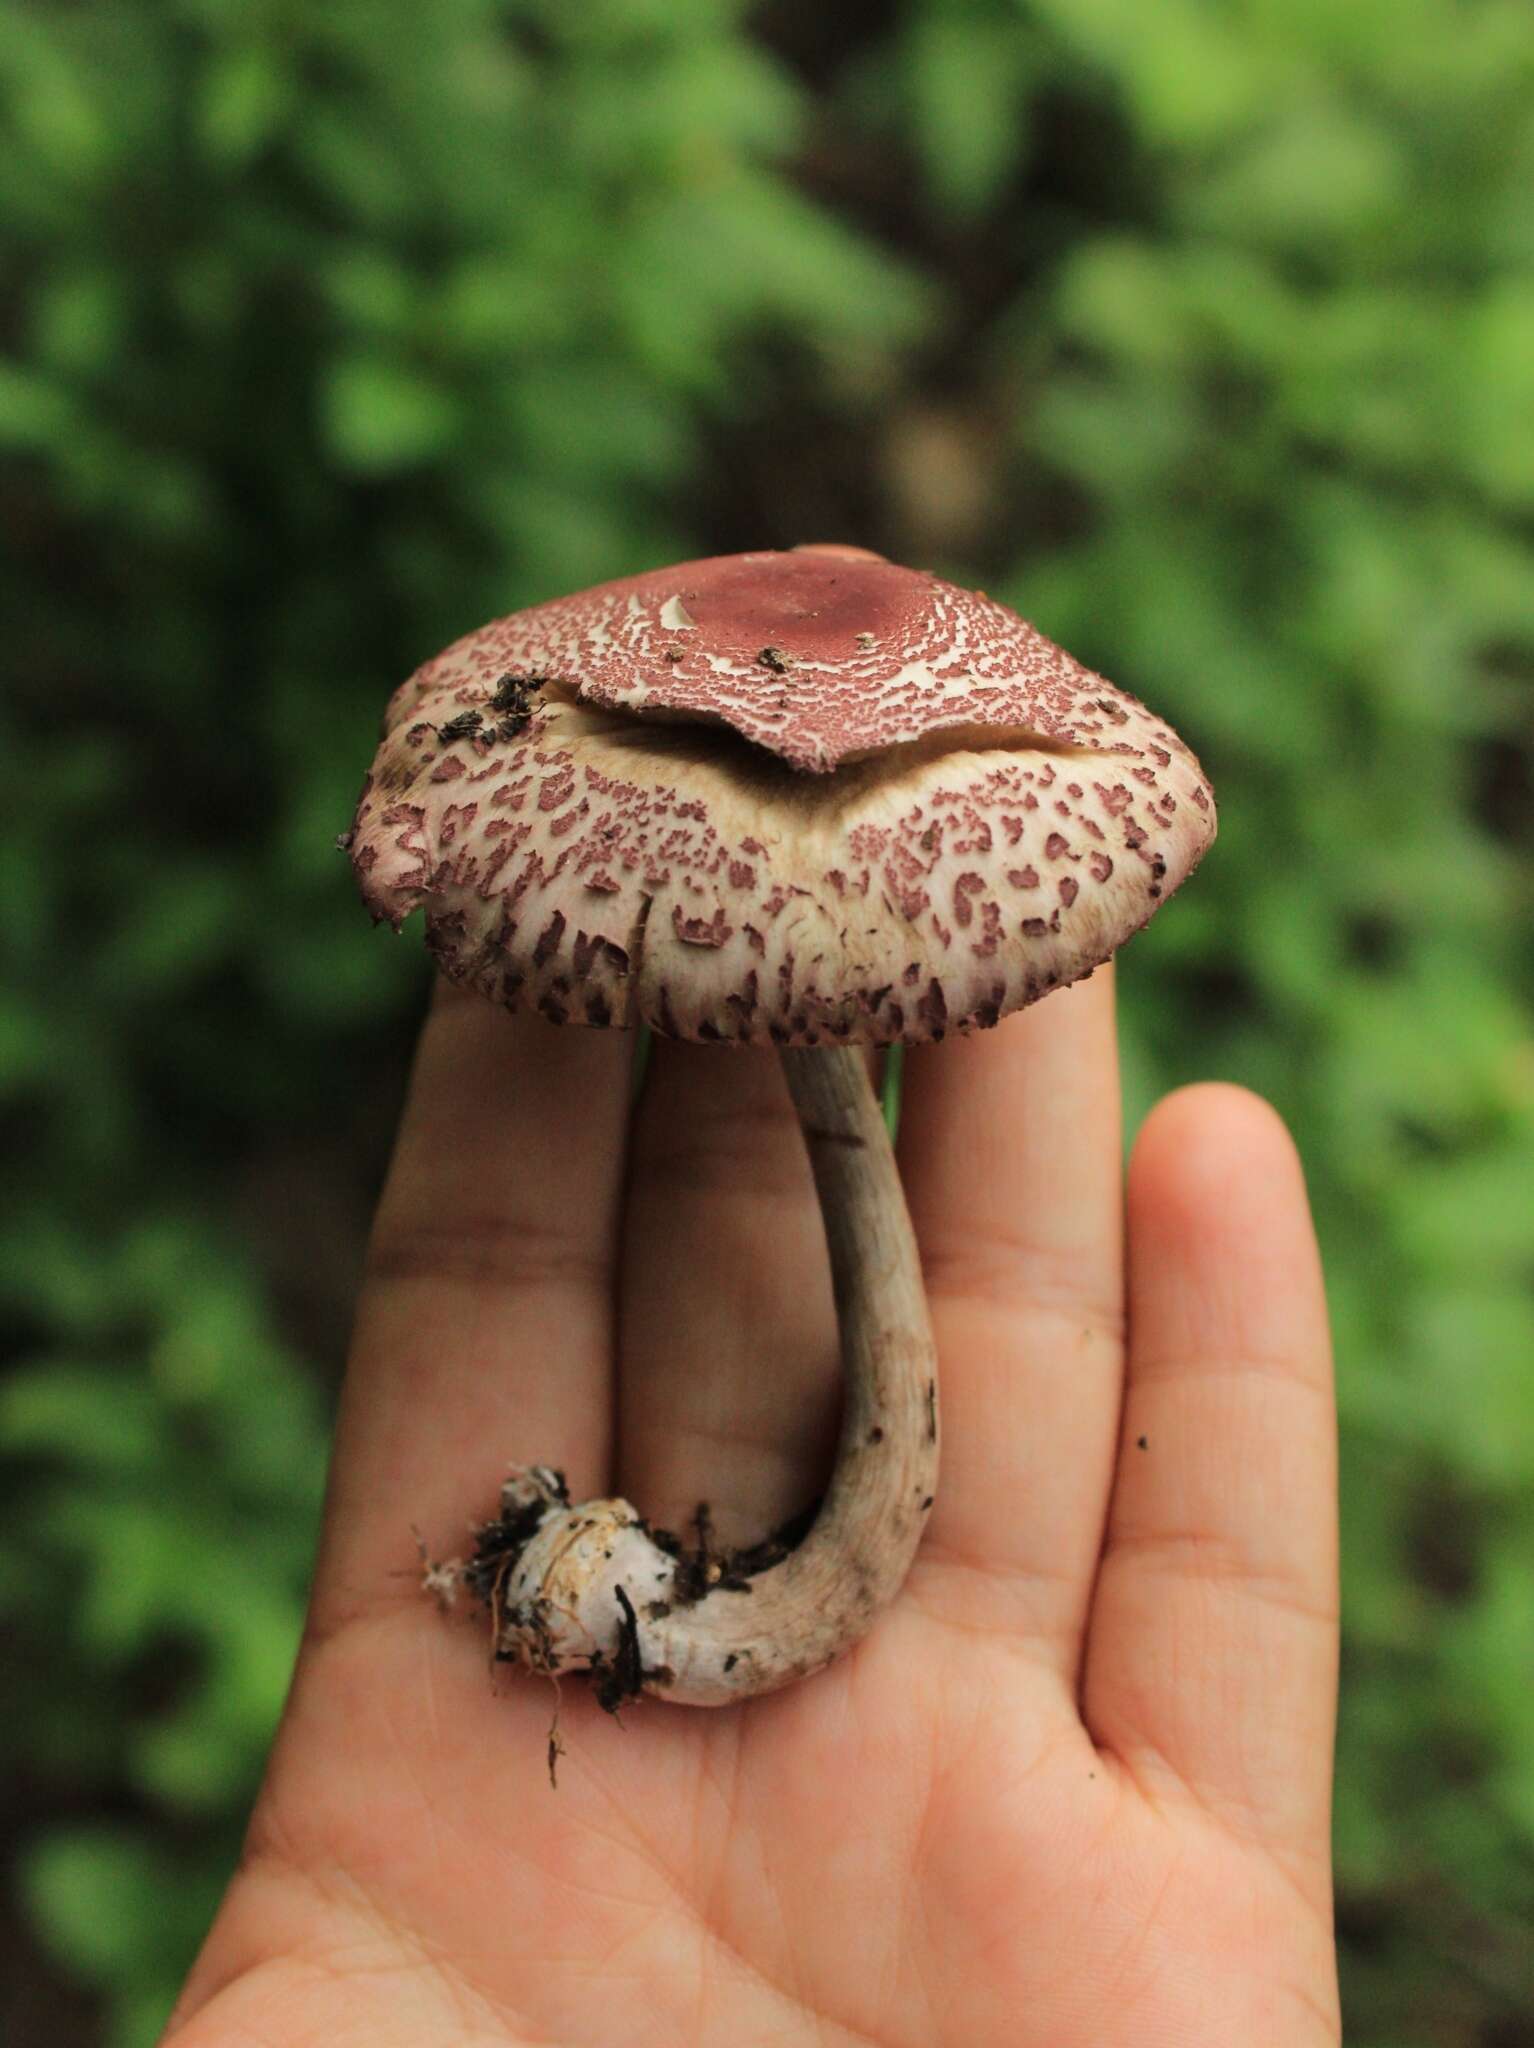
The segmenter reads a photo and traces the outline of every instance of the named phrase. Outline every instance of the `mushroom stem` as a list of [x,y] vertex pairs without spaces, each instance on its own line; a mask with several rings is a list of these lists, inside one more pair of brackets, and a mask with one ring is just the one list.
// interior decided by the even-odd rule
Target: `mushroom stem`
[[841,1336],[845,1397],[836,1463],[824,1501],[805,1539],[778,1561],[750,1576],[714,1565],[714,1583],[655,1540],[633,1506],[619,1499],[569,1506],[556,1476],[539,1467],[515,1473],[503,1493],[501,1527],[517,1531],[494,1585],[497,1651],[545,1674],[591,1670],[608,1705],[642,1692],[683,1704],[719,1707],[774,1690],[821,1669],[861,1638],[904,1581],[935,1492],[938,1452],[936,1360],[915,1242],[884,1120],[858,1048],[783,1049],[782,1061],[808,1147],[826,1232]]

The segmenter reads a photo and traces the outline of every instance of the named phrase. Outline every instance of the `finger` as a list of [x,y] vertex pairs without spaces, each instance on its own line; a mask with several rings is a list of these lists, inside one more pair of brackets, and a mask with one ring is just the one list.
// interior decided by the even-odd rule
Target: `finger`
[[1138,1771],[1163,1780],[1171,1773],[1217,1813],[1324,1859],[1337,1655],[1335,1427],[1323,1283],[1299,1163],[1284,1128],[1267,1105],[1235,1088],[1207,1086],[1180,1092],[1158,1107],[1136,1145],[1129,1182],[1131,1357],[1118,1473],[1090,1632],[1083,1710],[1094,1735]]
[[927,1280],[943,1379],[942,1473],[926,1556],[979,1568],[986,1615],[1030,1636],[1060,1668],[1075,1673],[1111,1481],[1122,1367],[1122,1260],[1120,1116],[1112,972],[1106,969],[991,1033],[909,1055],[900,1156]]
[[455,1547],[468,1520],[487,1512],[509,1461],[564,1465],[575,1488],[604,1490],[610,1453],[613,1281],[630,1050],[627,1037],[509,1015],[484,999],[440,984],[420,1041],[406,1109],[374,1227],[338,1425],[319,1596],[377,1571],[381,1555],[395,1556],[414,1521],[434,1546]]
[[839,1345],[824,1237],[807,1154],[775,1051],[659,1043],[655,1045],[633,1141],[621,1285],[620,1483],[632,1499],[664,1525],[679,1529],[706,1499],[723,1542],[758,1539],[809,1503],[824,1486],[839,1401]]

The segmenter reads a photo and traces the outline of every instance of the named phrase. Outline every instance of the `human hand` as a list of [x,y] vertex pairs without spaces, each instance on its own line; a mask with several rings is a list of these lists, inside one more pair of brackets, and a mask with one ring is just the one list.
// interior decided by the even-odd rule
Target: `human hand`
[[1234,1088],[1184,1090],[1152,1114],[1122,1187],[1111,970],[992,1032],[909,1056],[900,1154],[940,1351],[945,1423],[940,1494],[904,1593],[852,1655],[803,1685],[720,1713],[638,1702],[613,1722],[582,1686],[563,1688],[558,1791],[545,1773],[552,1690],[518,1673],[491,1680],[484,1633],[445,1622],[411,1582],[410,1524],[450,1548],[514,1459],[565,1466],[578,1496],[620,1490],[675,1527],[707,1496],[726,1540],[748,1540],[804,1505],[825,1473],[835,1421],[837,1339],[812,1180],[774,1058],[658,1043],[625,1167],[627,1040],[505,1016],[479,998],[438,991],[376,1230],[341,1417],[310,1625],[244,1859],[171,2025],[176,2048],[619,2043],[628,2048],[843,2042],[1055,2048],[1337,2041],[1328,1830],[1336,1655],[1334,1427],[1324,1300],[1299,1167],[1272,1112]]

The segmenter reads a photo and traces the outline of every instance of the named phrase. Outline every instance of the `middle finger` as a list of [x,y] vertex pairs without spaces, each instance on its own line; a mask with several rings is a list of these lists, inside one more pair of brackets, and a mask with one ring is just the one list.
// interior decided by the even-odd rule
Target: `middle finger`
[[684,1527],[705,1499],[724,1542],[753,1541],[810,1503],[824,1486],[839,1404],[839,1346],[825,1242],[808,1159],[776,1051],[656,1042],[633,1140],[620,1290],[619,1480],[636,1504],[665,1526]]

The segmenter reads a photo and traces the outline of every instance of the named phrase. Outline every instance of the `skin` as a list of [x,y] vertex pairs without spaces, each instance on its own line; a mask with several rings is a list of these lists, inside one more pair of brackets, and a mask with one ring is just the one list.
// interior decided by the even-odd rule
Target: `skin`
[[479,1626],[446,1623],[415,1589],[412,1519],[439,1551],[460,1543],[466,1502],[489,1509],[508,1456],[553,1458],[588,1493],[616,1486],[678,1524],[706,1491],[727,1539],[799,1507],[825,1462],[835,1401],[834,1325],[808,1171],[774,1059],[659,1046],[624,1174],[628,1047],[614,1035],[557,1029],[448,994],[434,1004],[375,1236],[345,1396],[310,1625],[244,1859],[171,2024],[176,2048],[549,2044],[1114,2048],[1338,2041],[1327,1829],[1337,1655],[1334,1418],[1322,1282],[1297,1158],[1273,1112],[1241,1090],[1207,1085],[1173,1095],[1147,1121],[1123,1185],[1109,973],[988,1034],[911,1057],[901,1154],[943,1361],[945,1469],[928,1537],[902,1596],[853,1655],[809,1683],[733,1711],[635,1707],[616,1725],[575,1685],[563,1690],[558,1792],[545,1772],[551,1691],[489,1672]]

